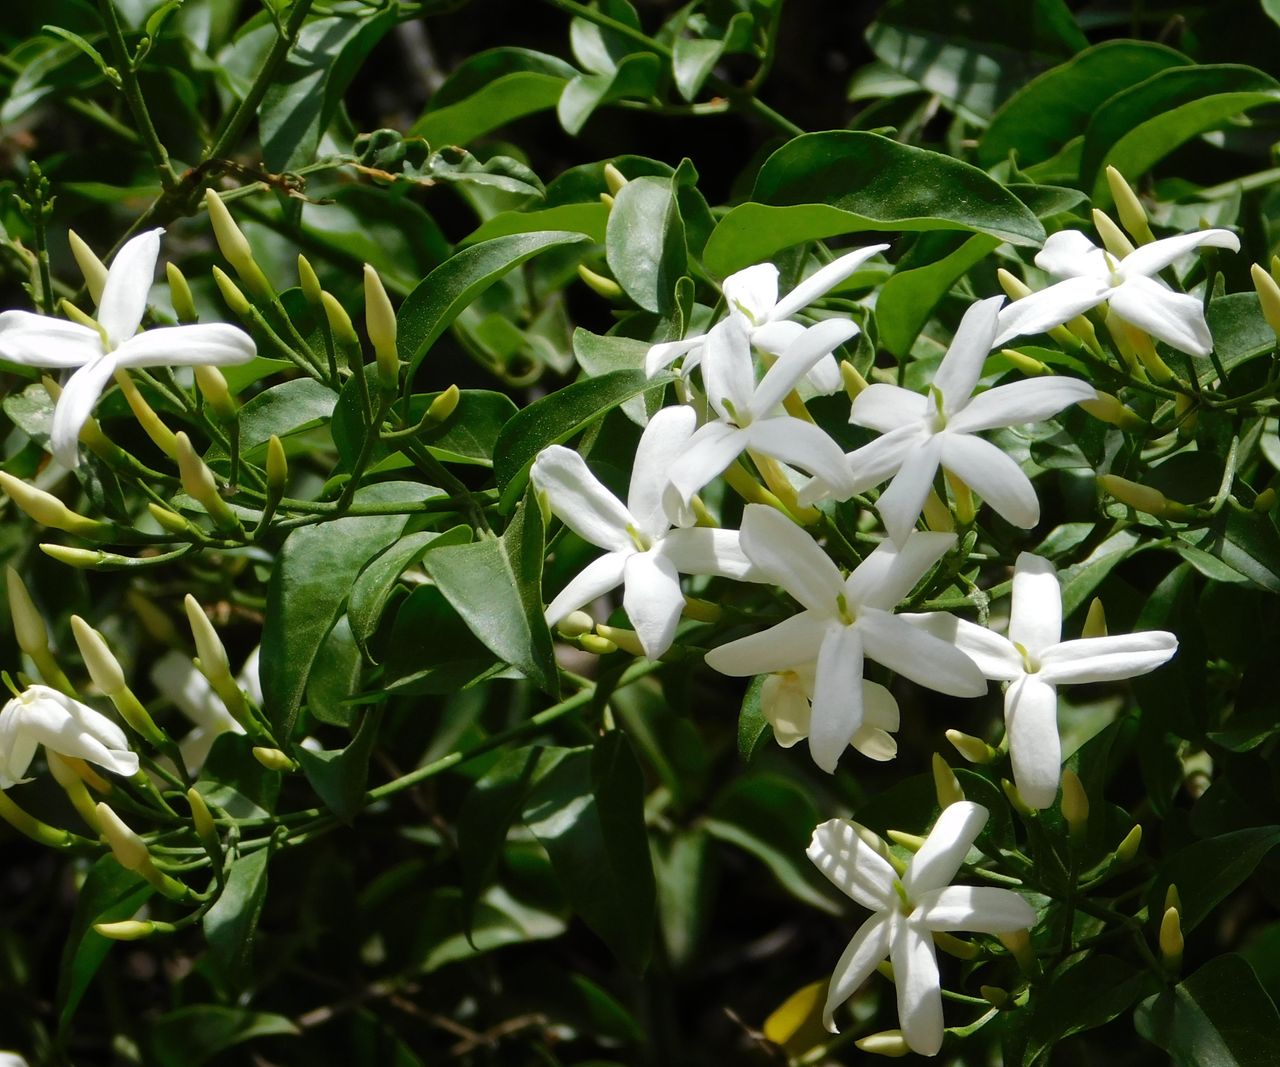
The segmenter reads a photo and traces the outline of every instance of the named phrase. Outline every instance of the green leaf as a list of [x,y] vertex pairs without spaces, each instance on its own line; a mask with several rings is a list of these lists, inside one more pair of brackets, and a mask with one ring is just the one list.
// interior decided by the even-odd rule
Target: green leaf
[[531,404],[513,417],[502,430],[494,450],[494,473],[501,495],[501,507],[508,511],[520,497],[527,482],[528,470],[539,451],[552,444],[562,443],[589,424],[629,399],[666,385],[673,377],[665,374],[648,380],[641,370],[620,370],[576,382]]
[[1103,169],[1111,164],[1132,182],[1185,141],[1217,127],[1244,111],[1280,100],[1280,83],[1258,70],[1247,66],[1223,64],[1172,68],[1156,74],[1130,89],[1117,94],[1097,109],[1086,131],[1080,170],[1081,188],[1090,193],[1095,206],[1104,209],[1112,202]]
[[353,636],[348,616],[343,613],[325,637],[315,659],[306,685],[305,700],[310,716],[318,722],[345,727],[349,726],[354,719],[355,709],[349,702],[359,689],[362,667],[362,653]]
[[767,676],[760,675],[753,678],[744,696],[739,714],[737,738],[739,755],[745,763],[750,764],[763,748],[767,747],[772,740],[772,728],[762,712],[761,703],[761,693]]
[[672,70],[677,90],[686,101],[693,101],[725,49],[725,40],[697,38],[680,36],[673,43]]
[[[1263,317],[1259,300],[1255,292],[1231,293],[1212,299],[1206,311],[1206,320],[1213,336],[1215,351],[1224,369],[1228,371],[1255,358],[1272,353],[1276,347],[1276,336]],[[1202,371],[1200,382],[1206,384],[1217,378],[1217,369],[1211,366]]]
[[385,667],[388,692],[452,694],[495,672],[499,667],[492,652],[477,639],[439,589],[430,585],[416,587],[399,607],[386,638],[380,645]]
[[[268,388],[250,398],[240,409],[238,420],[242,455],[247,456],[266,445],[272,434],[282,438],[307,430],[328,420],[339,397],[330,388],[310,378],[296,378]],[[225,450],[216,445],[210,449],[207,459],[225,455]]]
[[557,105],[557,114],[563,129],[572,136],[578,134],[596,109],[607,102],[623,98],[646,99],[654,95],[661,72],[661,59],[652,53],[635,53],[624,57],[614,71],[578,74],[565,86]]
[[648,311],[668,314],[673,306],[676,282],[687,272],[684,226],[676,199],[673,179],[642,177],[629,181],[618,193],[607,220],[606,259],[617,281],[636,304]]
[[1267,826],[1244,829],[1196,842],[1168,856],[1160,865],[1158,874],[1147,897],[1151,915],[1161,916],[1164,897],[1169,884],[1176,884],[1181,902],[1179,910],[1183,932],[1188,933],[1207,917],[1215,906],[1247,879],[1264,858],[1280,841],[1280,827]]
[[152,1055],[161,1067],[199,1067],[227,1049],[247,1041],[274,1035],[296,1035],[300,1032],[291,1021],[280,1015],[255,1012],[240,1008],[209,1005],[194,1005],[180,1008],[148,1024],[146,1032]]
[[476,906],[473,924],[468,935],[462,927],[460,891],[452,886],[435,890],[420,906],[425,917],[422,930],[416,932],[417,939],[430,945],[418,968],[426,975],[450,963],[471,958],[507,945],[527,945],[531,942],[557,937],[565,930],[566,924],[559,916],[516,900],[504,888],[494,886]]
[[444,532],[422,531],[403,537],[364,567],[351,588],[348,604],[348,613],[353,637],[363,653],[376,663],[368,648],[368,641],[379,624],[392,591],[403,572],[430,548],[468,543],[473,535],[470,526],[460,525]]
[[1014,95],[996,113],[977,147],[978,164],[991,168],[1016,152],[1019,164],[1025,166],[1049,159],[1073,138],[1084,133],[1096,110],[1112,96],[1163,70],[1187,64],[1187,58],[1177,51],[1149,41],[1115,40],[1099,43],[1033,80]]
[[1059,577],[1062,587],[1063,617],[1067,618],[1090,598],[1112,570],[1128,556],[1138,543],[1138,535],[1130,529],[1124,529],[1110,536],[1094,549],[1085,560],[1061,570]]
[[368,775],[368,764],[377,736],[383,708],[375,705],[367,710],[352,740],[342,749],[316,751],[301,745],[294,745],[293,753],[312,787],[325,805],[342,821],[350,823],[363,808]]
[[385,9],[372,15],[320,17],[305,23],[286,61],[271,81],[258,112],[264,165],[275,173],[294,169],[313,161],[321,137],[331,123],[356,72],[378,41],[401,20],[396,9]]
[[59,37],[72,45],[91,60],[103,75],[118,86],[120,82],[120,73],[110,66],[100,52],[84,38],[68,29],[54,25],[46,25],[42,27],[42,32]]
[[653,850],[657,887],[658,923],[669,963],[676,971],[697,964],[701,945],[715,911],[714,889],[717,866],[709,834],[702,829],[680,830],[668,839],[655,841]]
[[807,241],[863,230],[959,230],[987,234],[1021,246],[1037,246],[1045,240],[1043,225],[1017,197],[976,168],[945,155],[904,145],[876,134],[857,131],[835,131],[798,136],[771,154],[758,175],[752,202],[737,206],[720,220],[703,253],[709,271],[720,277],[765,259],[778,250]]
[[1033,1064],[1063,1038],[1104,1025],[1129,1008],[1151,981],[1147,973],[1118,958],[1104,954],[1083,956],[1078,961],[1055,972],[1046,985],[1038,989],[1032,1001],[1034,1012],[1030,1025],[1024,1064]]
[[156,891],[139,876],[121,867],[112,855],[98,858],[89,871],[76,897],[75,909],[63,945],[57,992],[59,1030],[66,1033],[84,994],[113,945],[112,941],[96,933],[92,928],[95,923],[129,920]]
[[542,775],[529,796],[522,817],[548,853],[558,881],[575,913],[604,941],[622,964],[639,973],[648,963],[654,926],[656,893],[644,818],[645,780],[625,735],[616,730],[606,733],[592,748],[570,751]]
[[412,376],[432,345],[462,311],[483,291],[512,269],[541,252],[552,248],[587,240],[582,234],[559,231],[542,231],[500,237],[469,246],[447,260],[428,275],[407,297],[397,313],[398,345],[401,358],[409,362]]
[[[350,516],[297,528],[288,535],[276,561],[267,590],[267,607],[263,633],[261,663],[264,703],[280,742],[290,739],[315,657],[344,605],[351,585],[366,562],[398,538],[408,519],[403,515]],[[356,492],[356,502],[402,501],[440,495],[440,491],[412,483],[388,482],[370,485]]]
[[487,537],[473,543],[434,549],[423,558],[424,567],[473,634],[503,661],[520,669],[535,685],[554,697],[559,693],[558,675],[550,634],[543,616],[541,580],[544,546],[542,514],[536,502],[526,496],[500,538]]
[[1165,991],[1145,1000],[1135,1012],[1135,1025],[1140,1035],[1169,1053],[1176,1067],[1270,1067],[1280,1044],[1280,1014],[1245,958],[1230,952],[1214,958],[1170,991]]
[[1218,538],[1211,549],[1225,563],[1261,588],[1273,593],[1280,592],[1280,536],[1271,517],[1266,514],[1229,512],[1226,515],[1225,521],[1217,531]]
[[539,231],[571,231],[584,234],[594,242],[603,244],[610,212],[604,202],[564,204],[533,211],[506,211],[489,218],[459,243],[462,248],[497,238],[515,234]]
[[237,859],[232,863],[225,887],[203,919],[203,928],[209,947],[211,961],[225,980],[239,989],[249,982],[256,931],[266,897],[270,848],[262,848]]

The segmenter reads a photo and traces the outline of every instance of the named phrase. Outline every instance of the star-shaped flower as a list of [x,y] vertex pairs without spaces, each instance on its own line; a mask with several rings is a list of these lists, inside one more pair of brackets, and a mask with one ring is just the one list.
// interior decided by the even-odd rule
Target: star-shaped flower
[[721,576],[751,581],[753,568],[740,548],[737,531],[707,528],[673,528],[662,504],[672,463],[687,450],[697,416],[689,407],[671,407],[656,413],[647,426],[638,445],[626,505],[597,480],[577,452],[553,445],[540,452],[531,469],[531,478],[538,491],[545,494],[550,509],[581,538],[608,551],[571,580],[546,609],[546,621],[551,625],[620,584],[624,584],[623,605],[648,658],[656,659],[669,649],[684,603],[678,573]]
[[947,806],[900,879],[892,866],[860,834],[856,824],[836,818],[816,827],[807,854],[823,874],[847,896],[873,912],[854,935],[834,969],[824,1009],[824,1023],[834,1033],[834,1010],[855,992],[887,956],[892,962],[901,1031],[911,1049],[921,1055],[935,1055],[941,1047],[944,1027],[939,972],[932,934],[936,932],[963,931],[994,934],[1029,928],[1035,921],[1035,912],[1022,897],[1008,889],[949,885],[989,816],[988,809],[965,800]]
[[170,365],[226,365],[247,362],[257,354],[253,338],[236,326],[219,323],[161,327],[138,334],[154,273],[162,229],[156,229],[133,238],[122,247],[108,271],[97,310],[97,327],[14,309],[0,314],[0,357],[24,365],[73,370],[55,407],[50,434],[50,448],[55,457],[68,468],[78,465],[77,443],[80,430],[99,396],[118,368]]
[[[940,465],[958,476],[1004,518],[1018,527],[1029,528],[1039,522],[1039,502],[1032,484],[1013,459],[995,445],[974,435],[982,431],[1045,419],[1073,403],[1097,397],[1094,387],[1070,377],[1044,377],[1011,383],[973,395],[986,357],[993,347],[1003,296],[976,302],[964,316],[926,396],[893,385],[876,383],[863,390],[854,401],[849,421],[881,432],[883,436],[847,456],[857,493],[894,476],[875,504],[890,536],[901,544],[916,523]],[[801,501],[814,499],[822,489],[813,482],[801,492]]]
[[707,664],[721,673],[744,677],[816,664],[808,747],[816,765],[832,773],[842,753],[864,725],[863,676],[864,655],[920,684],[950,695],[977,696],[984,690],[981,675],[972,662],[949,643],[931,636],[894,615],[892,610],[955,542],[954,534],[914,532],[900,548],[887,540],[877,547],[846,579],[810,535],[770,507],[750,504],[743,513],[741,547],[763,578],[782,587],[804,606],[805,610],[764,631],[718,646],[706,655]]
[[[177,743],[185,765],[192,773],[202,766],[218,737],[225,733],[245,734],[245,728],[233,717],[207,680],[190,658],[172,649],[159,658],[151,668],[150,677],[160,694],[166,697],[193,723],[193,728]],[[254,703],[261,706],[262,694],[259,673],[260,648],[255,647],[246,659],[236,680]]]
[[127,738],[121,728],[98,711],[48,686],[38,684],[30,686],[0,709],[0,791],[21,783],[40,743],[59,755],[82,759],[100,766],[113,773],[128,777],[137,773],[139,766],[138,756],[130,750]]
[[1061,745],[1057,722],[1057,685],[1121,680],[1149,673],[1174,656],[1178,643],[1175,634],[1163,630],[1061,641],[1061,588],[1052,562],[1025,551],[1016,560],[1007,637],[965,620],[936,613],[909,617],[917,626],[952,642],[970,657],[987,678],[1009,683],[1004,695],[1005,720],[1015,784],[1021,797],[1032,808],[1043,809],[1055,802],[1061,775]]
[[995,346],[1003,345],[1016,336],[1040,334],[1068,321],[1105,301],[1117,317],[1182,351],[1205,358],[1214,347],[1200,298],[1174,292],[1154,275],[1194,249],[1207,246],[1239,251],[1238,236],[1225,229],[1209,229],[1149,242],[1120,259],[1099,248],[1079,231],[1060,231],[1050,236],[1034,260],[1039,268],[1064,280],[1013,302],[1001,314]]

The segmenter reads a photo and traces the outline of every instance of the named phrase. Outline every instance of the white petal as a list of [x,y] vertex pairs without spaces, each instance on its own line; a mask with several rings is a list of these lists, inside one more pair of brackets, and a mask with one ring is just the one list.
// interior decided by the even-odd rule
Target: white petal
[[957,329],[953,340],[933,379],[933,387],[941,393],[944,401],[943,410],[949,414],[959,411],[969,399],[981,375],[983,365],[993,346],[1000,310],[1005,298],[1001,296],[978,301],[969,307]]
[[981,696],[988,688],[981,673],[971,659],[953,646],[888,613],[868,609],[860,613],[856,625],[863,639],[866,655],[918,684],[945,694],[966,697]]
[[762,352],[775,356],[781,355],[787,347],[805,332],[806,326],[792,321],[770,321],[751,330],[750,337],[752,345]]
[[685,452],[696,427],[696,414],[691,407],[677,406],[662,409],[653,415],[640,438],[635,455],[627,500],[627,509],[634,518],[640,531],[652,538],[663,536],[671,525],[663,505],[665,492],[670,482],[670,470],[676,459]]
[[634,553],[625,563],[623,606],[644,650],[646,657],[654,661],[670,648],[685,603],[675,566],[658,552]]
[[1038,497],[1028,477],[1008,454],[989,442],[977,437],[948,431],[939,436],[943,439],[941,463],[943,467],[959,477],[999,514],[1009,522],[1021,528],[1030,529],[1039,522],[1040,512]]
[[103,349],[99,334],[89,327],[68,321],[24,311],[14,310],[0,313],[0,357],[20,365],[60,368],[76,368],[102,355]]
[[[671,468],[671,490],[682,506],[687,506],[692,497],[728,467],[747,446],[746,432],[721,422],[710,422],[700,427],[689,440],[684,454]],[[666,505],[669,518],[678,518],[680,509],[675,509],[668,498]]]
[[855,993],[889,952],[890,923],[885,916],[877,914],[866,920],[853,936],[836,964],[831,978],[823,1011],[823,1023],[830,1032],[838,1032],[833,1018],[835,1010]]
[[736,272],[725,279],[722,290],[731,315],[736,317],[745,316],[748,325],[753,326],[761,325],[769,320],[777,300],[779,270],[773,263],[761,263]]
[[1207,229],[1151,242],[1136,249],[1120,262],[1119,272],[1123,278],[1130,279],[1140,276],[1151,276],[1197,248],[1205,246],[1230,249],[1233,253],[1240,250],[1240,239],[1228,229]]
[[727,643],[707,652],[704,662],[713,669],[728,676],[743,677],[788,670],[816,660],[829,620],[806,610],[763,631]]
[[890,536],[897,543],[902,544],[914,528],[922,510],[938,468],[942,451],[941,435],[933,435],[921,440],[917,448],[907,453],[898,472],[888,487],[880,496],[875,505]]
[[1035,922],[1035,912],[1023,897],[1010,890],[992,887],[947,886],[919,895],[915,901],[917,910],[913,917],[931,930],[946,931],[962,931],[992,934],[1011,932],[1032,927]]
[[901,546],[884,540],[862,561],[845,582],[845,594],[853,603],[891,612],[920,580],[956,543],[956,535],[952,533],[913,531]]
[[708,401],[721,418],[742,425],[739,421],[749,419],[756,385],[750,345],[746,331],[736,320],[728,319],[716,325],[707,336],[703,352],[702,371],[704,387]]
[[966,855],[989,818],[989,811],[984,807],[971,801],[957,801],[944,808],[922,847],[911,860],[902,881],[909,897],[914,900],[921,894],[948,885],[954,878],[964,861]]
[[56,404],[50,427],[50,450],[58,461],[69,468],[78,467],[78,442],[80,431],[89,417],[100,394],[114,374],[116,363],[113,355],[107,355],[83,366],[72,374],[65,384]]
[[829,773],[834,773],[839,759],[863,723],[862,690],[863,653],[860,637],[854,628],[833,621],[829,626],[818,652],[810,722],[809,751],[815,765]]
[[955,646],[972,660],[985,677],[992,680],[1011,680],[1023,674],[1025,669],[1020,654],[1007,638],[987,628],[943,612],[901,613],[897,617]]
[[553,626],[572,612],[589,604],[622,583],[626,564],[631,552],[611,552],[587,565],[579,574],[572,579],[547,607],[545,617],[548,624]]
[[1002,311],[992,348],[1001,347],[1016,337],[1043,333],[1072,319],[1103,302],[1113,290],[1107,281],[1090,276],[1072,277],[1014,301]]
[[1055,688],[1034,675],[1028,675],[1013,682],[1005,693],[1005,716],[1014,781],[1020,795],[1029,808],[1042,809],[1051,806],[1057,794],[1061,775],[1061,745],[1057,724],[1057,697]]
[[824,875],[842,892],[858,903],[872,910],[896,909],[898,901],[894,884],[896,876],[892,867],[873,847],[863,840],[856,825],[845,819],[827,820],[815,827],[806,854]]
[[929,401],[927,397],[897,386],[883,383],[873,383],[857,395],[852,404],[849,422],[882,432],[889,432],[905,426],[913,426],[924,421],[929,412]]
[[1127,280],[1110,296],[1110,309],[1120,318],[1179,350],[1196,356],[1207,357],[1213,347],[1213,340],[1204,317],[1203,305],[1198,298],[1173,292],[1153,278],[1136,277]]
[[1170,659],[1176,651],[1178,643],[1175,634],[1164,631],[1147,631],[1126,635],[1108,636],[1068,641],[1046,648],[1041,654],[1041,678],[1051,684],[1111,681],[1139,676],[1157,668]]
[[1099,248],[1080,231],[1064,230],[1055,233],[1047,239],[1042,249],[1035,257],[1035,263],[1041,269],[1058,277],[1066,278],[1091,276],[1097,278],[1106,278],[1110,272],[1103,250]]
[[654,549],[670,561],[676,570],[683,574],[721,576],[743,581],[764,581],[764,577],[742,550],[739,531],[712,528],[695,527],[671,530]]
[[616,497],[597,480],[578,453],[562,446],[553,445],[541,450],[530,469],[530,476],[538,492],[545,493],[551,510],[572,530],[589,543],[613,552],[635,550],[635,545],[627,531],[628,526],[635,525],[635,519]]
[[907,1043],[919,1055],[933,1056],[940,1050],[944,1034],[944,1024],[939,972],[932,937],[926,929],[905,919],[895,924],[891,937],[890,956],[894,971],[900,1028]]
[[805,607],[829,618],[836,615],[836,598],[843,590],[843,580],[838,569],[826,554],[806,532],[773,508],[763,505],[748,505],[744,512],[741,530],[741,546],[765,578],[783,588]]
[[846,319],[827,319],[807,329],[787,347],[765,374],[755,393],[751,407],[754,418],[763,418],[771,413],[820,359],[830,354],[836,347],[856,334],[858,330],[856,323]]
[[864,446],[846,455],[856,492],[862,492],[886,480],[898,471],[907,455],[931,436],[918,424],[913,423],[892,430]]
[[830,395],[839,392],[843,386],[843,381],[838,363],[833,355],[826,355],[811,368],[806,377],[809,386],[819,395]]
[[138,771],[139,763],[137,755],[129,750],[128,741],[120,727],[92,708],[46,686],[34,685],[23,692],[12,712],[18,719],[17,729],[57,753],[87,760],[117,774],[131,776]]
[[1023,552],[1017,557],[1012,584],[1009,631],[1009,640],[1022,646],[1033,656],[1038,657],[1051,646],[1058,644],[1061,639],[1061,589],[1054,565],[1048,560],[1029,552]]
[[[705,335],[694,335],[681,340],[662,343],[651,346],[646,353],[644,368],[647,377],[653,377],[680,357],[696,349],[700,350],[705,341]],[[702,358],[699,350],[695,361],[692,357],[685,360],[685,370],[691,369]]]
[[1060,412],[1073,403],[1097,398],[1097,390],[1080,379],[1055,376],[1024,380],[990,389],[971,399],[965,407],[948,420],[948,431],[960,434],[969,434],[984,430],[1044,420]]
[[165,230],[158,228],[134,237],[121,248],[110,265],[98,307],[97,320],[106,332],[113,346],[118,346],[135,334],[145,312],[160,247],[160,237]]
[[823,430],[814,424],[785,415],[754,421],[746,430],[748,448],[812,474],[827,493],[842,501],[853,495],[851,471],[841,447]]
[[191,659],[172,649],[159,658],[151,667],[150,676],[158,691],[172,702],[195,726],[204,730],[209,735],[209,744],[222,732],[245,733],[245,728],[232,717],[205,677],[195,666]]
[[888,248],[889,244],[879,244],[854,250],[843,255],[824,266],[803,280],[773,307],[772,317],[776,320],[788,318],[827,293],[853,274],[867,261],[880,252]]
[[222,322],[157,328],[132,337],[115,348],[113,355],[121,366],[141,367],[171,365],[235,365],[247,362],[256,356],[256,346],[251,336],[237,327]]

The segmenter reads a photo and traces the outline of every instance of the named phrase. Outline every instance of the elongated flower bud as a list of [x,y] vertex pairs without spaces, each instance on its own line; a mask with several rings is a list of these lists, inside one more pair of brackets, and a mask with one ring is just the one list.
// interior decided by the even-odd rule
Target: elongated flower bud
[[184,598],[184,609],[188,620],[200,665],[201,670],[211,682],[214,675],[234,681],[231,672],[227,652],[210,619],[194,596],[187,594]]
[[101,829],[96,806],[83,781],[69,761],[52,751],[47,751],[47,764],[51,774],[87,826],[96,833],[100,833]]
[[944,470],[944,477],[950,488],[957,522],[963,526],[968,526],[974,521],[976,514],[976,508],[971,491],[966,483],[957,475],[949,470]]
[[170,291],[170,299],[180,324],[192,324],[198,322],[198,314],[189,285],[182,271],[173,263],[167,262],[165,266],[166,276]]
[[123,920],[124,921],[94,923],[93,928],[99,935],[112,940],[123,941],[135,941],[147,938],[158,932],[171,932],[176,929],[172,924],[146,920]]
[[297,264],[300,287],[308,303],[318,311],[321,307],[321,299],[322,287],[314,269],[305,255],[298,253]]
[[899,1058],[904,1057],[912,1051],[906,1039],[901,1030],[885,1030],[857,1039],[854,1043],[857,1048],[866,1053],[891,1058]]
[[288,478],[288,466],[287,457],[280,438],[274,434],[268,439],[266,461],[267,490],[269,495],[277,500],[284,494]]
[[1115,855],[1120,862],[1129,862],[1135,857],[1140,846],[1142,837],[1142,829],[1141,824],[1136,824],[1129,832],[1116,848]]
[[259,746],[252,749],[253,756],[262,766],[269,770],[283,773],[292,772],[298,770],[298,764],[279,749]]
[[925,844],[927,839],[919,835],[912,834],[908,832],[891,829],[886,832],[890,840],[912,852],[918,852]]
[[446,421],[455,411],[460,400],[460,391],[456,384],[450,386],[432,401],[426,413],[428,422],[437,424]]
[[141,393],[125,368],[118,368],[114,375],[115,380],[139,424],[150,439],[170,459],[178,460],[178,448],[175,435],[160,418]]
[[1079,401],[1077,405],[1099,420],[1129,432],[1141,432],[1149,428],[1146,420],[1120,402],[1114,395],[1099,390],[1095,399]]
[[843,359],[839,364],[842,380],[846,393],[850,400],[856,399],[858,395],[868,387],[868,383],[865,379],[849,361]]
[[1259,299],[1264,318],[1273,331],[1280,337],[1280,286],[1272,276],[1258,264],[1252,264],[1251,274]]
[[922,513],[929,530],[936,532],[953,532],[955,528],[955,523],[950,510],[943,502],[936,491],[931,488],[925,501]]
[[1107,166],[1105,171],[1108,184],[1120,222],[1138,245],[1150,243],[1155,239],[1150,227],[1145,210],[1133,189],[1118,170],[1112,166]]
[[38,524],[88,538],[97,539],[111,536],[113,527],[109,524],[96,521],[72,511],[56,497],[4,472],[0,472],[0,487],[16,505]]
[[193,827],[204,848],[213,855],[221,855],[221,844],[214,819],[203,796],[193,787],[188,790],[186,795],[191,812]]
[[375,351],[380,386],[384,392],[394,392],[399,385],[399,360],[397,348],[397,327],[395,313],[384,287],[376,271],[367,262],[364,266],[364,284],[366,328]]
[[1025,929],[1006,933],[998,933],[997,937],[1006,950],[1015,958],[1023,972],[1029,975],[1035,975],[1038,970],[1038,964],[1031,944],[1029,934]]
[[84,278],[86,286],[95,305],[100,303],[108,272],[107,268],[89,246],[72,230],[68,230],[68,240],[72,254]]
[[214,522],[221,530],[240,531],[240,522],[218,491],[213,473],[200,457],[196,454],[185,432],[179,431],[174,435],[181,481],[185,492],[204,507]]
[[1013,782],[1007,779],[1002,779],[1000,783],[1001,788],[1010,804],[1023,816],[1029,818],[1037,816],[1037,810],[1030,807],[1024,800]]
[[1062,791],[1061,808],[1063,816],[1068,824],[1071,840],[1076,841],[1080,840],[1086,830],[1089,813],[1089,801],[1078,775],[1069,768],[1062,772]]
[[6,578],[8,601],[16,639],[21,650],[33,659],[48,653],[49,649],[47,628],[43,618],[37,609],[24,582],[13,567],[6,565]]
[[1048,366],[1039,360],[1012,349],[1001,349],[999,354],[1009,361],[1016,369],[1029,376],[1040,376],[1052,373]]
[[978,738],[954,729],[950,729],[945,732],[946,738],[963,758],[972,763],[979,764],[985,764],[991,762],[998,754],[995,749]]
[[1094,597],[1090,604],[1082,630],[1081,636],[1085,638],[1104,637],[1108,632],[1104,607],[1100,597]]
[[944,931],[933,931],[932,937],[936,946],[943,951],[956,958],[964,960],[973,960],[981,953],[980,947]]
[[1122,259],[1134,251],[1134,246],[1110,217],[1098,209],[1093,209],[1092,214],[1092,219],[1107,251],[1117,258]]
[[1171,906],[1163,914],[1158,937],[1162,960],[1168,973],[1176,974],[1180,971],[1184,948],[1184,938],[1182,933],[1178,908]]
[[322,291],[321,300],[330,328],[336,341],[342,346],[359,350],[360,344],[359,338],[355,331],[349,315],[333,295],[326,291]]
[[580,263],[577,268],[577,273],[580,279],[597,294],[609,300],[619,300],[624,296],[624,291],[616,281],[591,270]]
[[603,168],[603,174],[605,182],[610,194],[616,197],[624,187],[628,184],[628,180],[613,163],[606,163]]
[[197,365],[194,369],[194,377],[201,394],[220,420],[227,423],[235,419],[237,412],[237,405],[230,393],[225,377],[217,367],[210,365]]
[[965,799],[965,795],[957,777],[940,753],[935,752],[932,756],[932,770],[936,794],[940,808],[945,808],[951,804]]
[[233,313],[242,318],[250,317],[252,313],[252,305],[232,279],[215,264],[212,268],[212,274],[224,300]]
[[194,528],[188,520],[178,513],[151,501],[147,506],[149,512],[161,528],[170,533],[180,536],[190,536],[193,532]]
[[719,605],[709,601],[686,595],[682,616],[698,622],[709,623],[717,623],[723,616],[723,610]]
[[1184,519],[1193,514],[1193,510],[1177,502],[1168,500],[1160,491],[1115,475],[1100,475],[1096,479],[1101,489],[1122,503],[1138,511],[1158,517],[1177,520]]
[[95,686],[105,695],[110,696],[127,687],[123,669],[101,635],[78,615],[72,615],[70,621],[73,634],[85,665]]
[[1166,890],[1164,901],[1164,910],[1171,908],[1181,909],[1181,904],[1180,895],[1175,883],[1170,883]]
[[617,651],[619,647],[611,641],[594,634],[583,634],[578,639],[579,646],[585,651],[598,656],[607,655]]
[[222,199],[211,189],[206,189],[204,201],[210,217],[215,238],[224,257],[232,265],[241,281],[258,297],[269,299],[272,295],[272,288],[254,258],[249,242],[234,220]]
[[559,635],[568,639],[574,639],[594,630],[595,623],[591,616],[583,611],[579,610],[570,613],[556,625],[556,630]]
[[125,824],[111,807],[101,801],[96,807],[101,834],[119,863],[128,870],[141,873],[152,866],[151,858],[145,842],[131,829]]
[[615,647],[638,657],[644,657],[645,653],[642,645],[635,631],[601,624],[596,627],[596,632],[602,638],[612,643]]

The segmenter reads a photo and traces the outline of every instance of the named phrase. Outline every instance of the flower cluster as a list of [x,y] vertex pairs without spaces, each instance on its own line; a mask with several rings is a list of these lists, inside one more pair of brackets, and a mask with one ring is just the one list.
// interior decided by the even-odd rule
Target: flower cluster
[[[764,263],[732,275],[722,284],[727,315],[705,333],[650,347],[645,366],[650,376],[680,362],[684,405],[662,409],[649,421],[639,442],[626,505],[601,486],[579,454],[557,445],[539,454],[530,476],[549,509],[586,541],[606,550],[553,599],[545,615],[552,626],[622,583],[622,603],[645,657],[662,657],[672,645],[685,601],[678,575],[711,576],[780,586],[801,610],[764,629],[722,643],[706,652],[706,665],[729,676],[766,676],[760,703],[779,743],[788,747],[807,737],[811,759],[832,773],[849,745],[878,761],[893,758],[900,711],[889,690],[862,677],[867,658],[918,684],[952,696],[979,697],[991,679],[1005,684],[1006,737],[1017,792],[1029,809],[1049,808],[1058,796],[1062,760],[1057,721],[1057,686],[1128,678],[1153,670],[1175,653],[1176,637],[1164,631],[1063,641],[1061,589],[1052,563],[1025,551],[1014,568],[1008,636],[945,612],[898,611],[936,570],[954,575],[966,562],[953,522],[972,522],[972,491],[1012,526],[1030,530],[1041,518],[1037,493],[1017,461],[981,434],[1051,418],[1075,403],[1097,403],[1098,392],[1082,378],[1050,374],[980,389],[987,357],[1014,337],[1052,330],[1105,303],[1107,317],[1194,356],[1208,356],[1212,343],[1199,300],[1171,291],[1155,274],[1198,246],[1238,249],[1238,239],[1221,229],[1150,242],[1117,257],[1074,231],[1053,234],[1035,262],[1061,281],[1006,305],[1004,296],[977,300],[965,313],[949,348],[923,392],[881,382],[867,385],[850,365],[842,373],[834,353],[860,331],[848,317],[802,313],[887,245],[858,249],[819,269],[779,300],[777,267]],[[904,1039],[917,1052],[932,1055],[940,1048],[943,1026],[933,931],[1007,933],[1035,923],[1027,902],[1008,890],[949,886],[988,815],[978,804],[958,802],[946,808],[930,836],[902,874],[849,823],[836,819],[817,827],[809,856],[842,891],[875,912],[851,941],[830,983],[825,1022],[886,955],[892,958]],[[854,500],[875,509],[887,535],[846,573],[837,563],[835,514],[814,505]],[[843,378],[851,387],[850,423],[881,435],[848,453],[809,417],[802,394],[837,392]],[[718,528],[699,495],[719,474],[747,500],[739,531]],[[938,472],[943,471],[958,506],[948,514]]]

